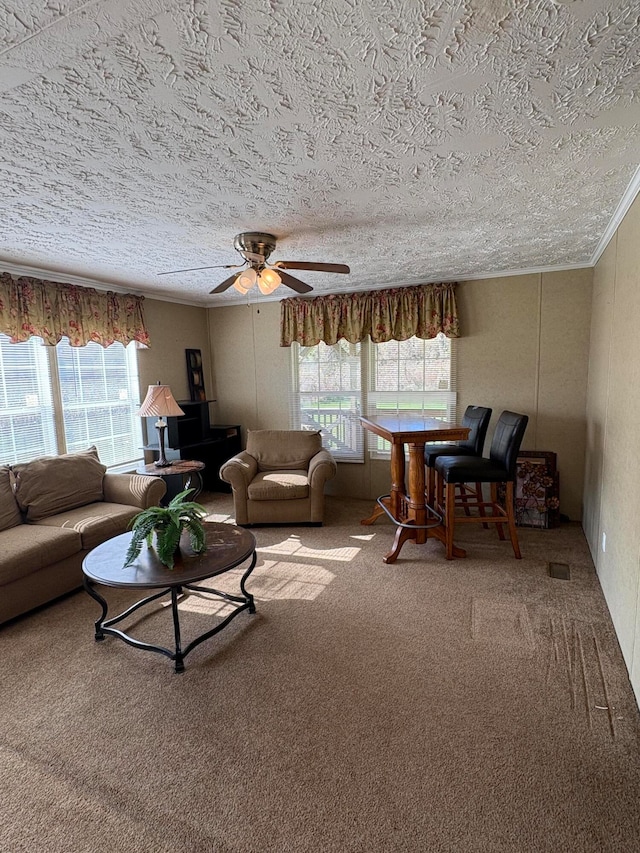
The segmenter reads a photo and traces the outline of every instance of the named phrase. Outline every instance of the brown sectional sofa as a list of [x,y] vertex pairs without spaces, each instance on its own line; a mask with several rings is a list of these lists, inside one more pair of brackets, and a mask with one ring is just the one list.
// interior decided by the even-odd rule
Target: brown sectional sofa
[[0,466],[0,624],[82,585],[82,561],[87,552],[105,540],[126,531],[132,518],[143,509],[159,504],[167,488],[162,478],[136,475],[107,473],[94,447],[85,452],[44,458],[13,466]]

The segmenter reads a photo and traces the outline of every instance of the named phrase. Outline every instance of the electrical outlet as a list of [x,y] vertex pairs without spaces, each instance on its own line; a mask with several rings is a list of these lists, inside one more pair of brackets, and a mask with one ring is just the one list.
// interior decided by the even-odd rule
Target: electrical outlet
[[605,552],[606,552],[606,532],[603,531],[602,534],[602,551]]

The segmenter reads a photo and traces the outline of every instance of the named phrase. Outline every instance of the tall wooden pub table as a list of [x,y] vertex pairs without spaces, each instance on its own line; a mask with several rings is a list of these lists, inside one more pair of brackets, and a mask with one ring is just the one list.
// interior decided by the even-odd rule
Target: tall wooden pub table
[[[407,416],[379,415],[367,417],[360,417],[363,427],[391,443],[391,493],[377,498],[377,506],[370,517],[360,522],[365,525],[372,524],[385,512],[397,526],[392,550],[382,558],[387,563],[395,562],[404,543],[410,540],[422,545],[432,536],[445,544],[445,530],[443,517],[426,503],[424,446],[430,442],[452,442],[466,439],[470,431],[467,427],[457,426],[435,418]],[[409,458],[408,475],[408,492],[405,481],[405,445],[408,445]],[[454,545],[454,557],[466,557],[465,550]]]

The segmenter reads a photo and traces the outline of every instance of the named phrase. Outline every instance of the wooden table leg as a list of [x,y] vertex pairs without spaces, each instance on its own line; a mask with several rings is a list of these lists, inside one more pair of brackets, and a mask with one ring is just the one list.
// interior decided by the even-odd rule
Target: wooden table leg
[[[429,537],[437,538],[446,548],[447,543],[446,540],[446,528],[443,523],[428,530]],[[458,546],[453,543],[452,548],[452,556],[455,557],[462,558],[467,557],[466,550]]]
[[404,514],[400,509],[401,501],[406,499],[408,516],[405,520],[405,524],[417,526],[398,526],[391,551],[382,558],[385,563],[393,563],[397,558],[403,545],[407,541],[413,541],[417,544],[424,544],[427,540],[429,530],[424,527],[427,522],[427,510],[425,500],[424,449],[424,443],[411,443],[409,447],[409,492],[408,499],[404,490],[404,446],[400,444],[392,445],[394,449],[398,447],[402,457],[402,482],[399,478],[400,464],[397,460],[394,468],[394,460],[392,454],[392,489],[395,488],[398,509],[394,516],[399,521]]
[[[383,498],[382,502],[386,505],[394,519],[400,520],[401,516],[401,506],[405,491],[405,466],[404,445],[400,443],[391,443],[391,491],[388,498]],[[381,515],[386,514],[384,509],[378,505],[375,506],[371,515],[365,519],[361,520],[361,525],[372,525]]]
[[[377,503],[370,516],[360,521],[361,525],[370,525],[374,523],[381,515],[385,515],[387,514],[383,508]],[[381,501],[383,503],[389,508],[390,498],[382,498]]]
[[424,544],[427,540],[428,530],[423,527],[427,524],[427,511],[425,495],[424,446],[424,442],[409,444],[409,508],[411,520],[417,525],[414,538],[417,544]]
[[383,556],[383,562],[389,564],[395,562],[405,541],[413,540],[415,541],[418,531],[409,527],[398,526],[396,532],[392,548],[390,552]]
[[391,483],[390,508],[394,518],[401,519],[401,503],[405,493],[405,457],[404,444],[394,442],[391,446]]

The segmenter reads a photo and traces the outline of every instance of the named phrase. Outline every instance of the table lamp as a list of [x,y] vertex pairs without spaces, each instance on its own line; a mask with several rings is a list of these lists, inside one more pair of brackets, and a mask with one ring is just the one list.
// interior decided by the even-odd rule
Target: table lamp
[[165,458],[165,432],[167,428],[167,422],[163,419],[167,416],[181,416],[185,414],[175,400],[168,385],[163,385],[159,382],[155,385],[149,385],[145,399],[136,414],[141,417],[157,417],[158,419],[155,424],[159,438],[159,458],[153,463],[158,467],[168,467],[173,463]]

